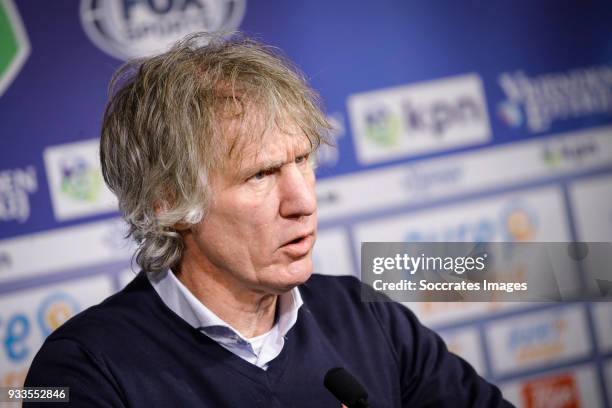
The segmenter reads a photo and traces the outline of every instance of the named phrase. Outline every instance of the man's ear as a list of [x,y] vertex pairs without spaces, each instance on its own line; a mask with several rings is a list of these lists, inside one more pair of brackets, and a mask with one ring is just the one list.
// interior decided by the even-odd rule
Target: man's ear
[[173,228],[178,231],[186,231],[191,229],[192,225],[193,224],[185,223],[177,223],[173,225]]

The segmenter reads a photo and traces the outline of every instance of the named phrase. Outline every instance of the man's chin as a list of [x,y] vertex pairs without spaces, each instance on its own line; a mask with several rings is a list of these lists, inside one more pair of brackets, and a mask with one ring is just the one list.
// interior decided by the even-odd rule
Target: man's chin
[[304,259],[292,263],[286,267],[283,271],[279,271],[278,278],[275,283],[275,289],[279,294],[284,293],[306,282],[311,276],[313,271],[311,259]]

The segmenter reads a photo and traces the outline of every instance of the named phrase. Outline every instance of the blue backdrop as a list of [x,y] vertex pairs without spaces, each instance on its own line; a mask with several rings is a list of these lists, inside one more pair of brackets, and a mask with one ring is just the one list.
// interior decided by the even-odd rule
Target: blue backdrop
[[[314,256],[318,273],[359,275],[359,247],[361,241],[573,241],[612,241],[612,6],[609,1],[385,1],[367,2],[314,0],[309,2],[229,0],[91,0],[71,1],[0,0],[0,340],[0,385],[20,384],[33,356],[47,334],[73,314],[119,289],[130,277],[131,244],[124,242],[115,202],[100,178],[96,144],[111,75],[126,59],[157,52],[191,31],[240,30],[280,49],[297,64],[321,96],[334,129],[335,149],[325,148],[319,152],[318,187],[320,234]],[[419,304],[411,305],[414,311],[445,338],[450,348],[470,361],[485,376],[498,384],[518,406],[612,406],[612,309],[609,303],[545,304]]]

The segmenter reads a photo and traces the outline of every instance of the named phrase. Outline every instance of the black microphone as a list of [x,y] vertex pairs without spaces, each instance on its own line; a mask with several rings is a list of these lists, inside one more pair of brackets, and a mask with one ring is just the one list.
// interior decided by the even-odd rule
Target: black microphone
[[368,395],[364,388],[355,377],[342,367],[336,367],[329,370],[325,376],[324,381],[325,386],[338,400],[349,408],[369,408]]

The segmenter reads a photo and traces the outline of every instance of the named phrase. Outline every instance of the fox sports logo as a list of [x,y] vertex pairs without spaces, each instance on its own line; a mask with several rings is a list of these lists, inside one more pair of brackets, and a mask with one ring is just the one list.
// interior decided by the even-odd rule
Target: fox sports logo
[[80,12],[81,21],[85,31],[93,43],[107,53],[120,59],[127,59],[152,55],[164,52],[174,43],[189,33],[205,31],[210,33],[237,30],[245,13],[246,0],[82,0]]

